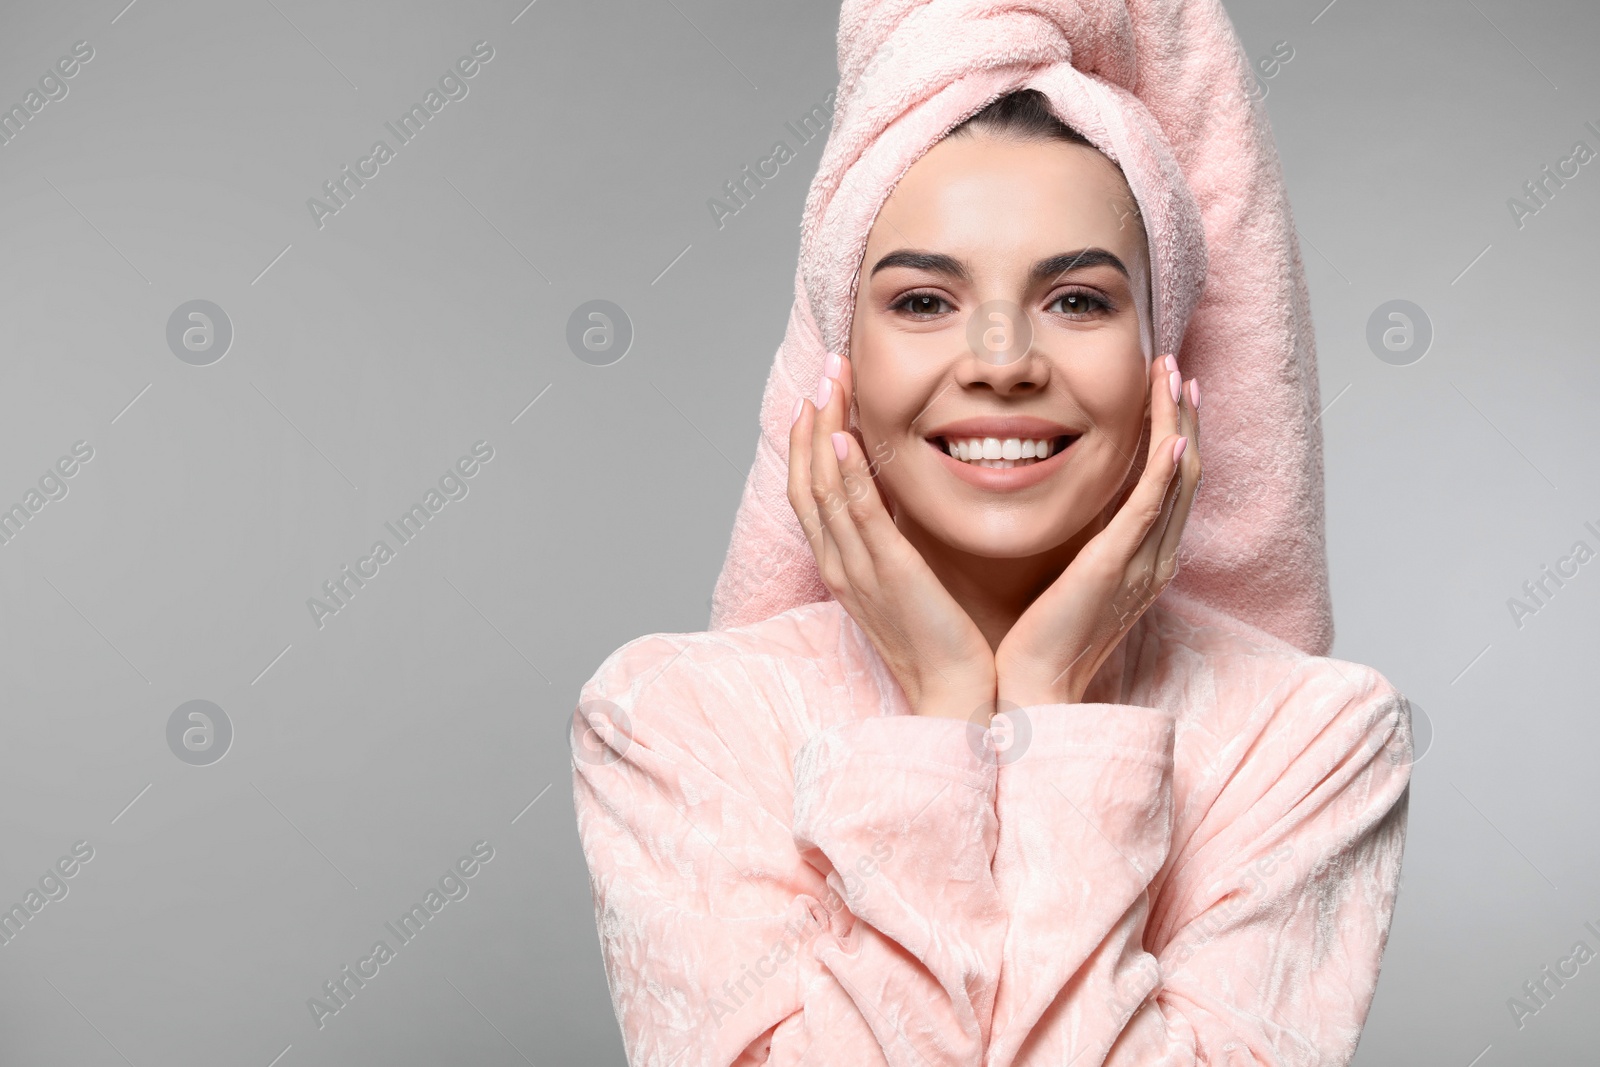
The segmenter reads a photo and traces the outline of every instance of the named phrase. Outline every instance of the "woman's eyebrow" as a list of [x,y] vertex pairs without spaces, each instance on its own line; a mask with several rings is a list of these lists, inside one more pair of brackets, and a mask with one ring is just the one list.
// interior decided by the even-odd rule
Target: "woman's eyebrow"
[[[1103,248],[1091,247],[1057,254],[1036,262],[1030,271],[1030,278],[1035,281],[1053,279],[1072,270],[1101,265],[1111,265],[1132,282],[1128,270],[1119,257]],[[910,249],[901,249],[887,254],[879,259],[872,269],[871,275],[892,267],[903,267],[928,271],[945,275],[958,280],[971,282],[971,274],[962,261],[948,254]]]
[[1063,253],[1038,261],[1030,273],[1031,280],[1051,279],[1075,269],[1104,265],[1113,266],[1131,283],[1132,279],[1126,266],[1119,257],[1107,250],[1097,247],[1090,247],[1073,252]]

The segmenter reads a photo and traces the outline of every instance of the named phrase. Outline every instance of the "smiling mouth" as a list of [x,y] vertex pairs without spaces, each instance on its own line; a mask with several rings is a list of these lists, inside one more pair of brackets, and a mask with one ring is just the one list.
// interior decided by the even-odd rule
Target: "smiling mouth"
[[930,437],[925,439],[930,445],[956,460],[974,466],[1001,468],[1029,466],[1055,455],[1077,439],[1077,435],[1062,435],[1057,437],[1032,439],[1024,438]]

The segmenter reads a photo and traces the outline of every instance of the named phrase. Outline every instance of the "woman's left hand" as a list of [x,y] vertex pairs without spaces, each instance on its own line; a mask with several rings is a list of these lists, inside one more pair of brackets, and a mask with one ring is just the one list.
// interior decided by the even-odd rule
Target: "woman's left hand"
[[[1165,356],[1154,360],[1150,372],[1151,442],[1143,474],[1108,525],[1086,544],[1063,572],[1026,610],[995,649],[999,707],[1080,702],[1086,687],[1106,657],[1176,573],[1178,543],[1201,475],[1197,418],[1190,383],[1183,383]],[[1180,381],[1180,400],[1173,399],[1171,381]],[[1187,445],[1176,459],[1173,453],[1181,440]]]

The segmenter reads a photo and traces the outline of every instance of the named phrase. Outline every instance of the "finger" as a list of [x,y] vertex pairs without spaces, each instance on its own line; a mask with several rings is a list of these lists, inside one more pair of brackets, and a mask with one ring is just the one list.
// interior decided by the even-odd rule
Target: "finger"
[[[1117,546],[1119,564],[1125,565],[1134,559],[1169,506],[1169,494],[1178,465],[1173,458],[1173,448],[1182,435],[1171,433],[1159,437],[1153,446],[1143,472],[1123,505],[1112,518],[1103,532],[1110,544]],[[1169,391],[1166,399],[1171,403]]]
[[1169,356],[1163,354],[1154,359],[1148,372],[1147,386],[1149,393],[1150,436],[1146,460],[1147,465],[1156,459],[1159,443],[1169,435],[1180,432],[1178,403],[1173,396],[1173,371],[1169,365]]
[[1179,487],[1176,500],[1162,534],[1156,556],[1161,571],[1170,576],[1176,573],[1179,544],[1202,475],[1202,467],[1199,451],[1198,411],[1192,401],[1195,394],[1192,390],[1193,379],[1184,386],[1182,398],[1182,419],[1183,431],[1189,442],[1179,462]]
[[[835,439],[844,446],[845,454],[839,461],[845,500],[844,506],[836,516],[839,522],[828,527],[837,545],[859,540],[874,570],[881,562],[896,559],[896,553],[911,547],[896,525],[879,490],[873,466],[869,463],[861,442],[848,428],[830,433],[830,447]],[[840,419],[845,422],[855,397],[854,368],[850,360],[843,360],[837,380],[840,393]]]
[[[1143,540],[1134,553],[1132,572],[1144,576],[1155,585],[1156,593],[1172,575],[1175,564],[1161,555],[1160,550],[1182,492],[1182,458],[1174,463],[1174,475],[1165,487],[1157,517],[1145,533]],[[1182,441],[1186,457],[1188,445],[1181,435],[1174,439],[1174,450]]]
[[850,512],[848,492],[858,488],[853,484],[847,487],[832,435],[845,432],[844,421],[849,401],[849,367],[840,358],[836,378],[823,377],[828,384],[824,401],[812,423],[810,450],[811,489],[820,521],[827,530],[842,562],[846,575],[864,576],[870,573],[872,562]]
[[811,486],[812,423],[816,417],[815,408],[810,399],[803,399],[799,415],[791,425],[787,495],[826,582],[830,558],[838,558],[818,512],[818,508]]
[[910,546],[894,522],[880,496],[873,472],[857,438],[849,432],[835,432],[830,439],[842,446],[845,453],[839,464],[845,487],[845,504],[837,517],[838,526],[829,526],[836,542],[843,543],[849,539],[858,540],[875,570],[881,562],[893,560],[897,551]]
[[[1186,387],[1178,370],[1175,355],[1165,354],[1153,361],[1152,371],[1156,380],[1152,382],[1150,456],[1154,457],[1158,442],[1173,434],[1182,435],[1182,395]],[[1169,486],[1168,494],[1164,498],[1157,518],[1146,532],[1147,542],[1153,534],[1157,544],[1165,528],[1174,494]],[[1147,563],[1154,558],[1156,544],[1150,544],[1148,553],[1143,551],[1146,547],[1143,542],[1135,554],[1142,555]]]
[[1176,551],[1198,481],[1198,451],[1192,436],[1196,422],[1190,383],[1184,382],[1180,391],[1179,424],[1185,446],[1176,464],[1177,473],[1167,488],[1160,514],[1135,555],[1136,570],[1147,574],[1153,572],[1155,579],[1162,586],[1175,575],[1177,567]]
[[1153,408],[1153,420],[1159,417],[1160,423],[1152,422],[1152,435],[1159,433],[1163,436],[1182,433],[1180,402],[1183,383],[1174,355],[1169,354],[1161,360],[1166,369],[1161,385],[1158,405]]

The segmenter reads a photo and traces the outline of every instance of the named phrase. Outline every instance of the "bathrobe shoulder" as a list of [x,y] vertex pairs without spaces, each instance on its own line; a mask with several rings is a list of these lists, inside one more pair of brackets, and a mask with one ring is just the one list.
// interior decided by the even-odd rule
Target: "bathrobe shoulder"
[[1409,706],[1371,667],[1307,655],[1191,601],[1165,596],[1137,622],[1079,703],[1017,708],[987,732],[970,723],[916,716],[865,636],[836,601],[807,604],[738,630],[644,636],[612,652],[581,691],[572,736],[574,799],[610,993],[630,1065],[881,1064],[897,1066],[1344,1064],[1351,1056],[1374,991],[1398,884],[1411,756]]

